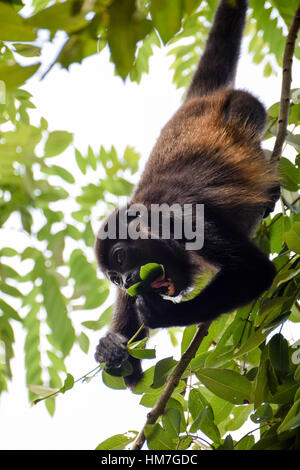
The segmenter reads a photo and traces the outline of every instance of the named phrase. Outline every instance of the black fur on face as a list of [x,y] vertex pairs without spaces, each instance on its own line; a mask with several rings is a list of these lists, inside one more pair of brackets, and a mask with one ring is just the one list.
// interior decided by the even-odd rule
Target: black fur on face
[[[133,240],[128,237],[127,239],[113,238],[97,238],[95,248],[97,260],[100,268],[109,280],[119,287],[125,289],[129,287],[140,280],[139,272],[141,266],[151,262],[164,265],[165,271],[165,278],[171,280],[174,286],[173,296],[177,295],[188,288],[192,283],[193,271],[193,264],[188,253],[181,244],[176,240],[171,239],[167,240],[159,238],[151,239],[150,229],[148,234],[149,238],[145,239],[140,238]],[[100,231],[107,231],[109,223],[109,219],[114,218],[119,221],[117,209],[104,223]],[[137,217],[128,219],[128,227],[131,221]],[[156,293],[164,293],[163,289]],[[117,231],[116,235],[118,236],[118,221],[117,224]]]

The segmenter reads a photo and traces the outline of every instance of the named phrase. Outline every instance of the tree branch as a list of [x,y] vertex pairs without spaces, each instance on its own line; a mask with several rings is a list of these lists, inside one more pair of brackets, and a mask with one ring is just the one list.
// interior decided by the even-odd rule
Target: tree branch
[[199,324],[197,331],[187,350],[185,351],[173,372],[167,381],[165,387],[155,405],[149,413],[148,412],[146,423],[138,435],[131,448],[131,450],[140,450],[145,442],[145,433],[144,435],[145,426],[149,424],[154,424],[157,420],[164,412],[167,403],[180,380],[184,372],[195,355],[202,341],[208,333],[208,329],[211,323],[212,322],[208,322]]
[[293,57],[297,36],[300,26],[300,5],[297,9],[290,27],[286,41],[283,62],[282,83],[280,105],[278,121],[277,136],[271,158],[271,160],[277,161],[281,158],[282,148],[285,140],[288,123],[290,102],[290,91],[292,79],[292,69]]

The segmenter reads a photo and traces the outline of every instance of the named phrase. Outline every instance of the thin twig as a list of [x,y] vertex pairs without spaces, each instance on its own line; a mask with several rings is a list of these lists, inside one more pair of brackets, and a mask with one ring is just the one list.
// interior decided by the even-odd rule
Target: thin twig
[[282,82],[280,106],[278,122],[277,136],[271,158],[272,160],[277,161],[280,159],[284,142],[286,137],[286,133],[288,124],[290,101],[290,91],[292,79],[292,69],[293,57],[297,36],[300,26],[300,4],[297,9],[290,27],[286,41],[283,62]]
[[131,450],[140,450],[145,442],[145,436],[144,432],[146,425],[155,423],[159,417],[163,414],[167,403],[180,380],[184,372],[195,355],[202,341],[207,334],[211,322],[207,322],[199,324],[197,331],[187,350],[185,351],[167,382],[158,400],[150,412],[148,413],[146,423],[138,435],[131,448]]
[[137,331],[130,339],[127,343],[127,346],[130,345],[140,332],[144,327],[144,323],[142,323],[142,324]]

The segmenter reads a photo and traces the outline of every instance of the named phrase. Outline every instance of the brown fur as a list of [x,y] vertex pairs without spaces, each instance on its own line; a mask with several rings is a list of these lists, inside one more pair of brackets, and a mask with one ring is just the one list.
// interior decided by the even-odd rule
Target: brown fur
[[256,206],[265,206],[270,198],[268,191],[278,183],[278,178],[275,173],[275,169],[266,159],[259,143],[260,136],[248,125],[235,120],[226,121],[224,113],[226,102],[232,90],[222,90],[209,95],[193,98],[184,103],[163,129],[147,163],[139,184],[132,199],[132,203],[199,203],[204,202],[226,208],[243,205]]

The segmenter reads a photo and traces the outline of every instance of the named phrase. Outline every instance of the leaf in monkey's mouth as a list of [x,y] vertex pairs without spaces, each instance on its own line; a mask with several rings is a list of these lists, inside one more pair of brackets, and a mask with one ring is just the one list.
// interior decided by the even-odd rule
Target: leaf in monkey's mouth
[[148,291],[152,289],[162,289],[169,295],[173,295],[175,291],[175,288],[173,283],[170,278],[166,278],[165,271],[163,265],[155,263],[148,263],[140,268],[140,276],[141,280],[128,288],[127,293],[132,296],[138,295]]

